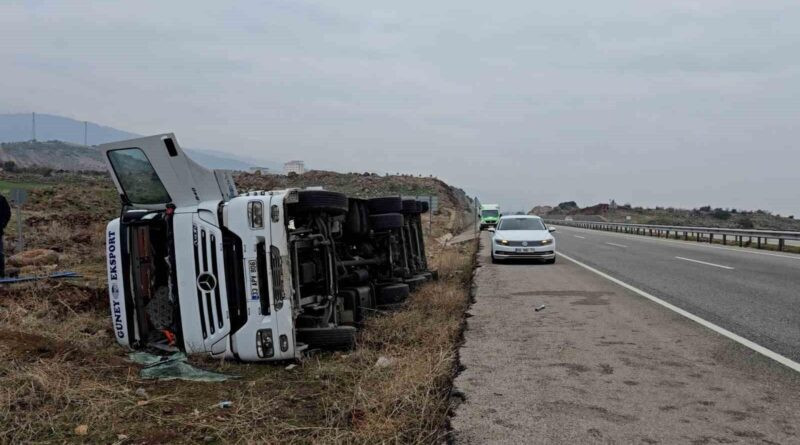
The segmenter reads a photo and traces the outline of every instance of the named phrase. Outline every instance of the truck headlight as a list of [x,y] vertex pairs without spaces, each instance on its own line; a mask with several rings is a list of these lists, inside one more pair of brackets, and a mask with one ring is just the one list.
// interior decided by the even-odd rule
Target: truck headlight
[[553,241],[553,239],[545,239],[540,242],[541,245],[548,245],[552,243]]
[[256,331],[256,343],[258,356],[262,358],[274,356],[274,345],[272,331],[271,329],[264,329]]
[[261,201],[249,201],[247,209],[249,222],[251,228],[256,229],[263,228],[263,205]]

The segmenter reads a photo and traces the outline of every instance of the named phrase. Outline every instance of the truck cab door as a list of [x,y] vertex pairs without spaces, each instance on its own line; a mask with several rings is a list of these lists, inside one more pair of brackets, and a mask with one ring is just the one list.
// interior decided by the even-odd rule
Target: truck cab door
[[179,208],[196,206],[203,201],[212,201],[227,200],[236,195],[235,187],[229,174],[204,168],[189,158],[182,150],[173,134],[164,134],[105,144],[99,147],[106,159],[115,184],[124,202],[133,207],[147,209],[162,209],[170,202]]

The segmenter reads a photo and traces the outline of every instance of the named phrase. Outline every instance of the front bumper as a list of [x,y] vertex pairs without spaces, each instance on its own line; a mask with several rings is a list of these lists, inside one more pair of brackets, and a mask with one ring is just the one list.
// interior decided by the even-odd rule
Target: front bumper
[[493,254],[495,258],[500,259],[522,258],[529,259],[551,259],[555,258],[555,245],[551,244],[543,246],[530,246],[526,247],[516,246],[506,246],[495,243],[493,243]]

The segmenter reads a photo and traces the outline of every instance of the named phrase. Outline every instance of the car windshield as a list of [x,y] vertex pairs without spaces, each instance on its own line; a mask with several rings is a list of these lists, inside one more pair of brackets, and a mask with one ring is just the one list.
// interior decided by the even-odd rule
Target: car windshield
[[505,218],[501,220],[497,230],[546,230],[541,220],[537,218]]
[[499,211],[497,210],[483,210],[481,214],[482,214],[483,217],[496,217],[499,215]]

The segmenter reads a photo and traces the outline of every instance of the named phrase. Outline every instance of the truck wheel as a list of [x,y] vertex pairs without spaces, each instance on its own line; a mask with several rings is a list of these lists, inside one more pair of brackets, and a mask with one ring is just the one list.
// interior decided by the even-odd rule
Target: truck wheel
[[400,303],[406,299],[410,293],[410,289],[408,285],[403,283],[398,283],[385,286],[378,289],[377,296],[377,305],[387,305]]
[[416,214],[420,213],[420,206],[418,205],[418,201],[414,200],[402,200],[402,214]]
[[404,218],[402,214],[396,213],[388,213],[386,214],[370,215],[369,220],[373,229],[378,230],[389,230],[402,228],[404,223]]
[[349,207],[348,198],[343,194],[329,191],[315,190],[303,190],[298,192],[298,202],[287,205],[289,212],[297,214],[303,213],[324,212],[332,214],[343,214],[347,212]]
[[366,232],[367,228],[362,222],[363,221],[362,214],[363,208],[359,200],[355,199],[350,199],[349,204],[349,208],[344,226],[347,233],[354,236],[358,236],[362,235]]
[[402,199],[399,197],[382,197],[380,198],[375,198],[367,200],[367,205],[370,213],[374,214],[397,213],[401,212],[403,208]]
[[306,344],[313,348],[338,350],[343,349],[354,349],[357,329],[353,326],[339,326],[328,328],[306,328],[297,330],[297,341]]

